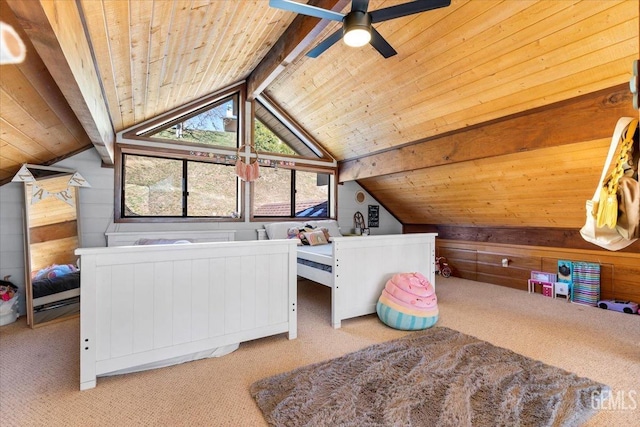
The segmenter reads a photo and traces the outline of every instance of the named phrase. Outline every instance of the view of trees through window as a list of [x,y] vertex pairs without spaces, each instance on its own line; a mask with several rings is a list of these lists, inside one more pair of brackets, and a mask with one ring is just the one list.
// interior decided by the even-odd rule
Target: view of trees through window
[[188,142],[224,147],[237,147],[237,141],[238,124],[236,112],[237,108],[237,96],[232,96],[216,104],[212,107],[194,116],[182,121],[172,123],[170,126],[151,135],[152,137],[157,138],[168,139],[173,141]]
[[279,138],[259,120],[257,118],[254,122],[254,145],[257,151],[262,152],[275,153],[289,155],[296,155],[295,151]]

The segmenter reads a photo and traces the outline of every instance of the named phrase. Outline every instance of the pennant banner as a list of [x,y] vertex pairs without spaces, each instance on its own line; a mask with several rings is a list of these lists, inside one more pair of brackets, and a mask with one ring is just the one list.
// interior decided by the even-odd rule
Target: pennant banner
[[12,182],[32,182],[37,181],[28,169],[26,165],[23,165],[21,168],[14,177],[13,176]]
[[40,187],[36,183],[37,181],[25,163],[13,178],[11,182],[16,182],[33,183],[31,203],[32,205],[50,196],[53,196],[59,200],[63,201],[71,206],[75,206],[75,202],[72,194],[71,187],[81,187],[90,188],[91,186],[81,174],[77,172],[74,173],[69,180],[67,189],[55,193],[51,193],[45,189]]
[[88,188],[92,186],[82,177],[80,173],[76,172],[75,172],[73,176],[70,178],[69,182],[69,186],[84,187]]
[[74,206],[75,206],[74,202],[74,198],[72,196],[71,190],[72,189],[68,188],[65,190],[63,190],[54,194],[55,197],[60,200],[68,204],[73,207]]
[[31,204],[34,204],[48,197],[49,197],[50,194],[46,189],[38,187],[35,183],[34,185],[33,183],[32,192]]

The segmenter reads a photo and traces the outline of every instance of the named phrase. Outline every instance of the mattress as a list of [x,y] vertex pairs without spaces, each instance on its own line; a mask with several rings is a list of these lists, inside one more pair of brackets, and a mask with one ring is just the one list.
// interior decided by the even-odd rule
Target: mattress
[[33,298],[38,298],[66,291],[78,288],[80,287],[80,271],[76,271],[71,273],[56,277],[39,279],[32,282]]
[[329,272],[332,272],[333,260],[333,249],[332,244],[326,244],[324,245],[317,245],[315,246],[305,245],[297,247],[297,263]]
[[320,255],[332,258],[333,254],[333,248],[332,244],[326,244],[322,245],[318,245],[314,246],[306,245],[302,245],[297,247],[297,252],[300,254],[307,254]]

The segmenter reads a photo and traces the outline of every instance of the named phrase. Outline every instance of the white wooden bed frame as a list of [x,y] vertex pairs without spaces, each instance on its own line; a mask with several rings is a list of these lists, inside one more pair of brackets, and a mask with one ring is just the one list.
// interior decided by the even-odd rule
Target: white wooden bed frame
[[336,237],[332,238],[332,248],[331,255],[320,255],[307,252],[308,246],[298,246],[297,257],[331,266],[331,272],[297,263],[297,275],[332,288],[332,306],[331,323],[334,328],[340,328],[342,320],[369,314],[376,312],[376,303],[388,279],[397,273],[408,272],[420,272],[435,285],[435,241],[436,233],[418,233],[412,234]]
[[[369,314],[376,312],[376,304],[387,280],[397,273],[408,272],[420,272],[434,284],[435,276],[435,234],[431,233],[343,237],[333,237],[332,256],[323,260],[317,258],[312,260],[331,265],[332,269],[331,273],[300,264],[297,265],[297,275],[330,287],[332,291],[332,308],[331,323],[334,328],[340,328],[342,320]],[[314,258],[305,253],[302,247],[298,252],[297,257],[305,259]]]
[[[133,370],[137,367],[169,361],[254,339],[286,332],[291,340],[297,336],[296,242],[289,240],[235,241],[168,245],[83,248],[75,250],[81,261],[81,325],[80,390],[96,387],[96,376]],[[150,237],[139,232],[134,238]]]

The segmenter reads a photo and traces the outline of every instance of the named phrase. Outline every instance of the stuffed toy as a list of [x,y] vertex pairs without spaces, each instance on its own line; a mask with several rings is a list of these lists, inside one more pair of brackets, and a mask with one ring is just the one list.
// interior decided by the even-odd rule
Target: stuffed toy
[[399,273],[388,280],[376,306],[376,311],[381,321],[392,328],[403,330],[419,330],[431,327],[437,322],[439,314],[435,290],[429,281],[420,273]]

